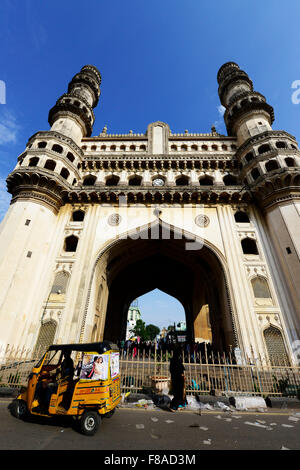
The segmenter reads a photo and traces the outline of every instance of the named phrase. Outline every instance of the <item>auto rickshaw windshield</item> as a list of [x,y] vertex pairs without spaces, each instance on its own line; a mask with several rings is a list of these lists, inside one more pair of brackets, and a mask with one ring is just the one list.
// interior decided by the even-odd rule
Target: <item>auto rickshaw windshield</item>
[[[49,351],[46,353],[46,357],[44,362],[44,366],[46,365],[50,365],[59,364],[62,353],[62,351],[60,350],[58,351]],[[45,356],[45,354],[44,354],[35,366],[35,368],[39,368]]]

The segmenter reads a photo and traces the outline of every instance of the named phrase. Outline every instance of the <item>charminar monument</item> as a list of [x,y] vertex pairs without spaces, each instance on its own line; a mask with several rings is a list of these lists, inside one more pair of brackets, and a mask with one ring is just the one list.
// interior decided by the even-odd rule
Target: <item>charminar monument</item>
[[228,135],[221,135],[212,127],[211,133],[173,133],[168,124],[160,121],[149,124],[144,133],[110,134],[105,126],[99,136],[93,136],[94,112],[100,97],[101,76],[96,67],[87,64],[72,79],[49,113],[49,130],[39,131],[29,138],[25,150],[17,159],[15,169],[7,176],[7,187],[12,196],[11,203],[0,228],[0,346],[25,347],[33,351],[53,343],[71,343],[125,339],[128,308],[133,300],[156,288],[178,299],[185,309],[187,330],[190,340],[205,339],[209,331],[214,349],[269,358],[275,353],[292,365],[299,362],[300,350],[300,199],[300,153],[295,138],[286,131],[273,130],[274,111],[263,95],[254,90],[252,80],[235,62],[228,62],[221,67],[217,75],[219,98],[225,110],[224,118]]

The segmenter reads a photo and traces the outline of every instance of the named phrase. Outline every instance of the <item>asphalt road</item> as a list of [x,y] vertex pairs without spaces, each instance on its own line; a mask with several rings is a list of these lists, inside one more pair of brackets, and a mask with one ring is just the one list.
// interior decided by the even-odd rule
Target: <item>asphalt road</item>
[[119,408],[111,419],[104,419],[96,435],[89,437],[80,434],[69,420],[40,418],[27,422],[15,418],[10,414],[9,407],[11,399],[1,398],[0,403],[0,450],[102,450],[109,451],[126,450],[129,456],[131,451],[140,450],[162,451],[173,450],[188,450],[192,451],[213,450],[300,450],[300,413],[292,410],[259,413],[233,412],[206,412],[201,414],[191,411],[184,411],[173,413],[162,410],[127,409]]

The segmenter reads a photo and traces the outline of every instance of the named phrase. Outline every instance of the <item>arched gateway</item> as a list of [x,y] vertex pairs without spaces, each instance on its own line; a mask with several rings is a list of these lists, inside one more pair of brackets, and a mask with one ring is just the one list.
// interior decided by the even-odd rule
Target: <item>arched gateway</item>
[[[202,317],[206,312],[208,305],[214,350],[227,351],[239,345],[234,324],[225,260],[215,247],[191,234],[158,220],[158,221],[123,234],[103,249],[96,260],[92,276],[90,294],[87,300],[87,310],[91,319],[94,311],[93,339],[100,340],[107,338],[117,341],[125,335],[128,308],[132,300],[156,288],[176,298],[184,307],[186,318],[188,339],[193,341],[203,337],[201,329]],[[82,332],[85,328],[86,317],[82,326]]]

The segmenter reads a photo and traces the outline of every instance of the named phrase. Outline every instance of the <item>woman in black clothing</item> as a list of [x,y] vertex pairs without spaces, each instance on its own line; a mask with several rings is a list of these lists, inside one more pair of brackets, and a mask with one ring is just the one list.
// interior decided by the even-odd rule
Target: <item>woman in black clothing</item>
[[173,398],[170,405],[170,408],[173,412],[179,408],[183,408],[186,404],[185,389],[185,384],[184,373],[185,369],[182,362],[182,358],[180,349],[176,348],[174,351],[173,356],[170,362],[170,370],[172,386]]

